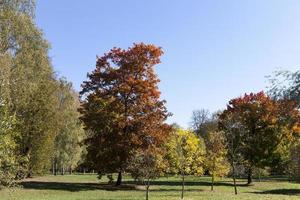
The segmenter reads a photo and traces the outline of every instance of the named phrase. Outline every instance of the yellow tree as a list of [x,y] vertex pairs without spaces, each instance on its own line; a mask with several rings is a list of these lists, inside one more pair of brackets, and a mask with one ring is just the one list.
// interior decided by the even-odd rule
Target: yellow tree
[[211,189],[213,192],[214,186],[215,177],[220,177],[225,175],[229,172],[230,166],[226,157],[227,155],[226,143],[225,138],[223,133],[219,131],[212,131],[214,132],[209,132],[206,141],[205,139],[206,149],[206,159],[205,163],[206,167],[209,171],[210,174],[212,178]]
[[177,129],[171,135],[167,144],[167,157],[169,164],[169,173],[180,174],[182,179],[181,199],[185,198],[184,197],[185,176],[193,174],[194,175],[202,175],[204,170],[203,169],[204,162],[205,158],[205,145],[202,139],[198,137],[195,133],[189,130]]

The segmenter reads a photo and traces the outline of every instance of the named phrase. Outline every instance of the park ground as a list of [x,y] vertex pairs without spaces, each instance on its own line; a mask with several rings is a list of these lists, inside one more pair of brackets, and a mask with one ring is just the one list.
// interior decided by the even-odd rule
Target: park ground
[[[143,200],[145,194],[144,187],[135,185],[133,180],[128,177],[125,177],[123,186],[119,187],[115,187],[107,184],[107,179],[103,178],[100,182],[95,175],[75,175],[53,176],[51,175],[29,179],[22,181],[19,187],[8,189],[0,189],[0,199],[3,200],[120,200]],[[239,188],[238,186],[239,194],[235,196],[231,183],[231,179],[220,179],[216,184],[214,192],[210,191],[210,177],[187,177],[185,195],[186,200],[230,200],[234,199],[239,200],[271,200],[300,199],[300,183],[292,183],[283,178],[271,178],[265,179],[260,182],[255,182],[252,186],[247,186],[245,180],[238,180]],[[179,177],[165,177],[154,181],[151,187],[150,200],[176,200],[180,199],[181,185]]]

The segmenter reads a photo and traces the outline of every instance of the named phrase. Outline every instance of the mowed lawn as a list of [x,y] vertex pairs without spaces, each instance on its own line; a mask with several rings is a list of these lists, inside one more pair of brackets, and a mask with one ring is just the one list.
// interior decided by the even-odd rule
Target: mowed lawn
[[[132,179],[125,177],[123,186],[118,188],[106,184],[107,179],[105,178],[101,181],[97,180],[96,175],[76,175],[54,176],[53,175],[29,179],[22,182],[20,188],[8,189],[4,189],[0,190],[0,199],[3,200],[117,200],[121,199],[126,200],[139,200],[144,199],[144,187],[135,185]],[[215,200],[230,200],[234,199],[251,200],[260,200],[258,199],[269,200],[300,199],[300,183],[290,183],[281,179],[270,179],[260,182],[256,182],[251,186],[245,186],[245,180],[238,180],[239,188],[238,186],[239,195],[234,195],[231,183],[231,179],[218,180],[216,184],[214,193],[210,191],[210,177],[187,177],[185,196],[185,200],[196,200],[200,199]],[[157,200],[176,200],[180,199],[181,184],[179,177],[170,177],[168,178],[161,178],[153,182],[153,185],[151,186],[150,199]]]

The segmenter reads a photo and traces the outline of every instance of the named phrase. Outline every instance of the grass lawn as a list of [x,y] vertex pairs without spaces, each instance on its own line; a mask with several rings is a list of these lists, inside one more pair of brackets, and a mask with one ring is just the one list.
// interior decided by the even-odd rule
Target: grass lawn
[[[76,175],[54,176],[47,176],[24,180],[19,188],[9,189],[4,189],[0,190],[0,199],[3,200],[117,200],[121,199],[126,200],[143,200],[145,195],[143,186],[135,186],[130,178],[125,177],[123,186],[118,188],[106,184],[107,179],[105,178],[99,183],[95,175]],[[260,182],[256,182],[251,186],[245,186],[245,180],[238,180],[239,187],[238,188],[239,194],[235,195],[231,183],[231,179],[227,179],[219,180],[216,184],[214,193],[210,191],[210,177],[204,177],[198,178],[196,177],[187,177],[185,196],[185,200],[198,200],[203,199],[212,200],[230,200],[234,199],[241,200],[271,200],[300,199],[300,183],[290,183],[286,181],[278,179],[271,179]],[[169,178],[161,178],[153,182],[150,193],[150,200],[176,200],[180,199],[181,184],[179,177],[171,177]]]

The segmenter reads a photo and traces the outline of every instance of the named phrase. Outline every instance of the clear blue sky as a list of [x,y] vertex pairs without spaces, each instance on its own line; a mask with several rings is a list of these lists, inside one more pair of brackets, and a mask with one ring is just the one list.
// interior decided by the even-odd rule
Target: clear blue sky
[[125,48],[131,46],[133,42],[151,43],[163,47],[165,53],[162,59],[162,63],[157,68],[157,72],[161,80],[160,86],[162,97],[167,100],[167,109],[174,114],[168,122],[176,122],[185,127],[189,124],[192,110],[201,108],[205,108],[213,111],[224,108],[229,99],[239,96],[246,92],[255,92],[266,89],[267,83],[265,76],[278,69],[297,70],[300,65],[300,0],[168,0],[105,0],[87,0],[83,1],[65,0],[38,0],[36,19],[38,25],[44,32],[52,47],[50,54],[54,68],[59,74],[65,76],[74,83],[75,88],[79,91],[81,82],[86,79],[86,73],[92,70],[95,65],[96,55],[101,55],[115,46]]

